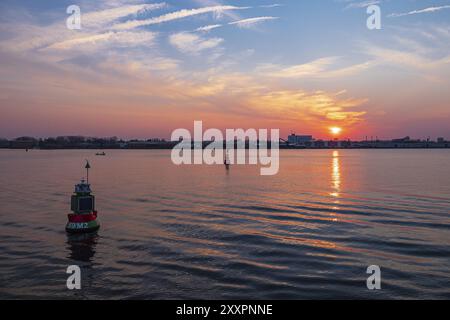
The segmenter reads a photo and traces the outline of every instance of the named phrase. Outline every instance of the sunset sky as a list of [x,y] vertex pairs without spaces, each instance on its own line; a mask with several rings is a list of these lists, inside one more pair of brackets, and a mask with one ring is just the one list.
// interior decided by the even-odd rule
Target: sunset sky
[[[175,128],[193,128],[193,120],[203,120],[205,127],[228,128],[280,128],[282,137],[294,132],[300,134],[311,134],[318,138],[330,138],[330,127],[343,128],[341,138],[362,139],[366,136],[393,138],[409,135],[418,138],[450,137],[450,1],[410,0],[357,1],[349,0],[228,0],[142,1],[106,0],[96,1],[2,0],[0,7],[0,137],[11,138],[24,135],[43,137],[60,135],[117,136],[124,138],[168,138]],[[378,3],[382,13],[382,30],[368,30],[366,8],[369,3]],[[82,30],[69,30],[66,26],[66,8],[73,3],[81,7]]]

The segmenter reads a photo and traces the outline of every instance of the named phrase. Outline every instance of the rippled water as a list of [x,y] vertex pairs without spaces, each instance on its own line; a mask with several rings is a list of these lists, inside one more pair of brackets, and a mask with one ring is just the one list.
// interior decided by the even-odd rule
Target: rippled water
[[[126,298],[165,299],[188,298],[213,299],[250,298],[255,299],[364,298],[450,298],[450,150],[282,150],[280,174],[272,177],[261,177],[257,167],[235,166],[227,174],[222,166],[195,166],[175,167],[170,160],[170,151],[107,151],[107,157],[95,157],[91,151],[29,151],[0,150],[0,298]],[[92,167],[90,178],[95,193],[102,227],[96,236],[67,236],[64,230],[73,186],[84,174],[82,167],[86,158],[90,159]],[[66,290],[66,267],[74,264],[82,267],[82,291]],[[369,265],[380,265],[382,272],[382,291],[369,291],[366,286],[366,270]]]

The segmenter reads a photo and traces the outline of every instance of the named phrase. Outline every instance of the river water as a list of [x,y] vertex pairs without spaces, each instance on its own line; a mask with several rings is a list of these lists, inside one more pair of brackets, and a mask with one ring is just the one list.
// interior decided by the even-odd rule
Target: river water
[[[0,298],[13,299],[34,298],[51,299],[370,299],[415,298],[450,299],[450,150],[281,150],[279,175],[261,176],[258,166],[232,166],[228,173],[223,166],[174,166],[168,150],[107,150],[105,157],[97,157],[90,150],[46,151],[0,150]],[[68,236],[64,230],[74,185],[85,175],[83,167],[86,158],[91,162],[90,180],[96,199],[101,228],[97,234],[82,236]],[[82,273],[82,290],[69,291],[66,287],[68,265],[79,265]],[[381,268],[381,290],[367,290],[367,267],[374,264]]]

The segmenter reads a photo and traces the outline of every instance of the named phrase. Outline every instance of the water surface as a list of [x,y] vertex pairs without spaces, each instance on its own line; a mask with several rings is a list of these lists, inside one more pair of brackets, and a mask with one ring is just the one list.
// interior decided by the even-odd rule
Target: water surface
[[[45,151],[0,150],[0,297],[11,299],[23,298],[104,299],[309,299],[450,298],[450,150],[281,150],[280,172],[277,176],[261,177],[258,167],[233,166],[228,174],[222,166],[173,166],[169,150],[137,151],[123,150],[107,151],[107,157],[95,157],[91,150]],[[97,206],[102,226],[97,235],[83,237],[67,235],[64,230],[74,184],[84,176],[84,158],[91,161],[90,181],[97,198]],[[82,267],[82,291],[66,290],[66,267],[74,264]],[[366,270],[369,265],[379,265],[382,270],[382,291],[369,291],[366,286]]]

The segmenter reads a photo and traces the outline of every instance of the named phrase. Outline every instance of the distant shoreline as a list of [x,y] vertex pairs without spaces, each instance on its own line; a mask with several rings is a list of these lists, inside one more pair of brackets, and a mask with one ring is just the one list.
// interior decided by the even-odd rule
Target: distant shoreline
[[[161,139],[137,140],[123,140],[115,137],[111,138],[87,138],[80,136],[61,137],[42,139],[38,139],[30,137],[22,137],[11,140],[0,139],[0,149],[15,149],[30,150],[34,149],[47,150],[149,150],[155,149],[160,150],[174,149],[182,141],[168,141]],[[450,142],[443,138],[439,138],[434,141],[429,139],[425,140],[417,140],[407,137],[399,139],[387,140],[366,140],[362,141],[340,140],[317,140],[312,138],[312,136],[302,136],[290,135],[288,140],[280,139],[279,144],[279,149],[290,149],[294,150],[309,149],[446,149],[450,148]],[[271,149],[273,143],[262,141],[255,141],[242,138],[229,141],[218,141],[217,144],[230,149],[255,149],[262,146]],[[193,148],[205,148],[211,145],[212,141],[202,141],[194,142],[184,141]]]
[[[279,149],[282,150],[342,150],[390,150],[407,149],[411,150],[418,149],[424,150],[430,149],[434,150],[439,149],[450,149],[450,146],[419,146],[409,146],[387,147],[344,147],[340,146],[320,147],[306,147],[284,146],[280,146]],[[158,147],[136,148],[100,148],[102,147],[94,148],[3,148],[0,147],[0,150],[21,150],[26,151],[39,150],[46,151],[44,150],[55,151],[80,150],[100,151],[115,150],[133,151],[134,150],[172,150],[172,147]],[[235,146],[234,150],[242,149],[244,148],[236,148]],[[249,150],[251,148],[246,147],[245,150]]]

